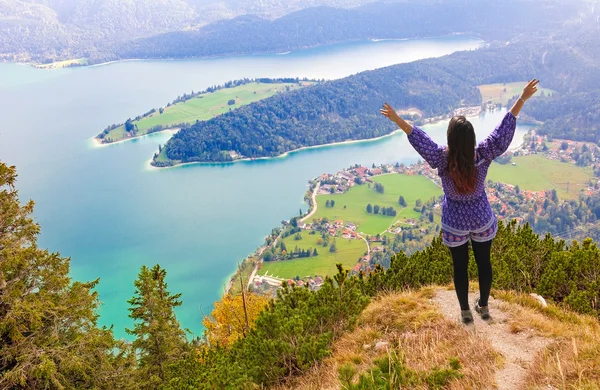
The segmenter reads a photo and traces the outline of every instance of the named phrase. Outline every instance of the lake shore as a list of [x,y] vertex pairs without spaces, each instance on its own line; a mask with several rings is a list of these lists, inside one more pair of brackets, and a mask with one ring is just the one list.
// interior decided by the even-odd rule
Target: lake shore
[[182,128],[168,128],[162,130],[137,136],[131,137],[124,139],[112,142],[104,143],[100,142],[100,139],[96,137],[91,138],[90,141],[92,143],[92,147],[95,148],[108,147],[108,146],[127,142],[132,141],[146,137],[156,134],[167,132],[171,132],[173,136]]
[[307,150],[346,145],[358,143],[365,143],[372,142],[391,137],[403,130],[399,129],[387,134],[379,137],[359,140],[350,140],[325,144],[303,147],[289,151],[277,156],[269,157],[247,158],[242,158],[231,161],[199,162],[190,162],[180,163],[168,166],[158,167],[150,164],[153,169],[162,169],[175,168],[188,165],[224,165],[231,164],[254,161],[269,160],[280,159],[285,158],[292,154]]
[[[459,35],[466,35],[461,33],[452,33],[443,35],[422,36],[395,38],[373,38],[351,39],[339,40],[320,44],[299,46],[290,50],[282,49],[285,51],[277,50],[270,50],[255,52],[245,52],[209,55],[180,58],[126,58],[109,60],[92,64],[76,64],[69,67],[92,67],[103,66],[122,62],[137,61],[188,61],[214,59],[219,59],[231,57],[259,56],[270,55],[287,55],[299,51],[307,50],[336,45],[353,43],[368,42],[376,44],[396,41],[400,42],[413,40],[430,39],[453,37]],[[53,66],[53,64],[57,64],[79,60],[84,60],[88,61],[88,58],[77,58],[73,59],[68,59],[46,64],[32,61],[24,61],[20,62],[39,69],[62,69],[70,66]],[[481,41],[480,46],[486,41],[478,34],[469,34],[468,36]]]

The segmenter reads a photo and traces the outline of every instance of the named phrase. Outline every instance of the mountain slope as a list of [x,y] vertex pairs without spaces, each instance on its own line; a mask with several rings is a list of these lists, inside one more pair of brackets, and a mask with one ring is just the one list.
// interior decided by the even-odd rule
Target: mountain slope
[[[450,389],[479,388],[494,388],[510,390],[525,388],[597,388],[600,384],[600,356],[597,339],[600,335],[600,325],[596,319],[560,310],[554,306],[543,307],[537,299],[526,295],[500,291],[494,292],[496,299],[490,298],[492,321],[482,321],[476,314],[474,325],[465,326],[458,322],[458,305],[454,289],[432,286],[415,291],[385,293],[373,300],[363,311],[354,330],[343,335],[334,343],[331,356],[304,375],[272,388],[277,390],[292,389],[358,389],[387,388],[392,382],[395,388],[430,388],[440,386]],[[477,296],[476,290],[471,290],[473,297]]]
[[464,33],[483,36],[487,39],[506,39],[511,36],[534,31],[530,22],[533,17],[545,19],[543,29],[550,30],[559,27],[563,21],[579,16],[580,3],[566,5],[561,3],[536,3],[519,0],[509,0],[501,3],[493,0],[475,1],[451,1],[442,2],[374,3],[348,10],[325,7],[310,8],[290,14],[272,21],[255,17],[243,17],[218,22],[197,30],[179,31],[127,42],[116,49],[119,58],[174,58],[284,51],[338,42],[375,38],[410,38],[428,36],[437,36],[455,33]]
[[23,0],[5,0],[0,6],[0,59],[55,58],[93,55],[95,50],[107,50],[118,42],[182,28],[196,17],[196,11],[184,0],[133,0],[124,2],[117,0],[78,0],[74,2],[56,1],[44,1],[34,2]]
[[90,57],[93,62],[115,59],[113,51],[117,44],[134,39],[156,35],[172,31],[182,31],[192,28],[198,28],[219,20],[250,14],[255,14],[268,18],[280,17],[292,12],[313,6],[328,5],[344,8],[364,4],[370,0],[354,0],[347,3],[337,0],[285,1],[272,1],[226,0],[222,1],[202,0],[3,0],[0,4],[0,59],[15,60],[46,60],[70,58],[79,56]]

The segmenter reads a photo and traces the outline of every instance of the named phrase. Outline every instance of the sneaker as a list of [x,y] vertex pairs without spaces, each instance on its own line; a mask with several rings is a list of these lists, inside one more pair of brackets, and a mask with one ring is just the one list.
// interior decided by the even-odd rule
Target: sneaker
[[480,314],[480,315],[483,320],[487,320],[491,318],[489,313],[489,309],[487,305],[483,307],[479,305],[479,299],[478,297],[475,301],[474,305],[475,307],[475,311]]
[[461,322],[465,324],[469,324],[473,322],[473,316],[471,310],[461,310],[460,317]]

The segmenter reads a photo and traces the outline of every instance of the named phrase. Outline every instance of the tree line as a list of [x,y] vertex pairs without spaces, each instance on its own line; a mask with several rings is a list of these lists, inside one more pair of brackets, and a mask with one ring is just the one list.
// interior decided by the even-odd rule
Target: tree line
[[367,203],[366,209],[367,213],[372,214],[370,213],[377,214],[375,215],[380,214],[386,216],[395,216],[397,215],[397,211],[392,207],[384,207],[377,205],[373,205],[369,203],[368,205]]

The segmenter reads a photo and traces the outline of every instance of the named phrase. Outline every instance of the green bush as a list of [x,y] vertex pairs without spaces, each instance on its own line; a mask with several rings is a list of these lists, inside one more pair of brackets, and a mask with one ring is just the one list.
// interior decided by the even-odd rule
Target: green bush
[[339,377],[345,389],[352,390],[370,390],[375,389],[382,390],[386,390],[417,387],[425,385],[433,389],[440,389],[444,387],[453,379],[462,377],[460,370],[461,366],[457,358],[449,360],[449,368],[443,368],[435,367],[429,371],[423,372],[418,372],[407,367],[405,359],[403,355],[394,354],[380,359],[375,362],[376,366],[364,374],[360,375],[356,384],[352,380],[356,371],[350,364],[346,364],[339,369]]

